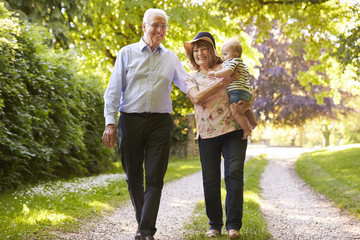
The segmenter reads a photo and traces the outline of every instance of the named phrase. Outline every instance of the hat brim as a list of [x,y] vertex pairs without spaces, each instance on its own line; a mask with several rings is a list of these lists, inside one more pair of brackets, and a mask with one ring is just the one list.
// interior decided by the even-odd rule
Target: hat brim
[[191,41],[184,42],[184,47],[186,51],[187,56],[189,57],[190,49],[191,49],[191,45],[195,42],[199,41],[200,40],[204,40],[208,42],[213,46],[215,54],[218,57],[220,57],[219,53],[218,53],[213,44],[212,40],[208,37],[202,37],[200,38],[191,40]]

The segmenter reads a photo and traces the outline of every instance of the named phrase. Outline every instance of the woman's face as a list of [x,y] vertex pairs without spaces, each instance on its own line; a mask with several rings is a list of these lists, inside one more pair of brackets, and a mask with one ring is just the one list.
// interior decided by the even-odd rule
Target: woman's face
[[209,65],[209,49],[205,46],[199,45],[195,45],[193,51],[193,56],[196,64],[200,66],[201,67],[208,67]]

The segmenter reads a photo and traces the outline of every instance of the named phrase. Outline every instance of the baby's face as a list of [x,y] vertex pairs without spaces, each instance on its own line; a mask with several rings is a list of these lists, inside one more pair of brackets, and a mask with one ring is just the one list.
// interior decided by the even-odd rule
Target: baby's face
[[226,44],[224,45],[223,46],[221,51],[222,53],[222,60],[225,61],[232,58],[236,56],[236,52],[235,52],[233,47],[230,46],[232,45]]

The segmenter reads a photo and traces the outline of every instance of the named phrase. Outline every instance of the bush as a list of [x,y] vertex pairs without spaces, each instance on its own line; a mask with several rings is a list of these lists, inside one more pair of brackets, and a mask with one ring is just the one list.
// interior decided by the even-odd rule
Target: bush
[[2,2],[0,4],[0,120],[0,190],[16,187],[26,182],[33,182],[42,179],[52,179],[59,176],[84,175],[100,172],[110,166],[113,152],[105,148],[101,142],[101,137],[104,126],[102,92],[95,79],[86,79],[76,74],[76,62],[70,52],[55,52],[45,45],[52,40],[46,29],[35,26],[22,24],[5,9]]

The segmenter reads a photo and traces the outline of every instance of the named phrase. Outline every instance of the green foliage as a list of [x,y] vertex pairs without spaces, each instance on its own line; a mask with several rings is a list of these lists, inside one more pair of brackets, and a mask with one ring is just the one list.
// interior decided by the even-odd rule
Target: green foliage
[[[108,82],[116,56],[120,48],[128,44],[139,41],[142,34],[141,26],[143,14],[147,8],[163,8],[170,17],[167,35],[163,44],[177,54],[187,70],[188,64],[182,42],[192,39],[197,31],[209,31],[214,33],[218,52],[226,38],[238,37],[243,45],[244,59],[255,77],[258,77],[255,66],[261,66],[259,59],[263,53],[253,47],[255,42],[260,43],[268,39],[275,19],[284,32],[276,36],[280,40],[284,38],[291,39],[293,45],[289,49],[294,56],[303,56],[307,64],[297,76],[300,83],[308,90],[314,83],[324,85],[313,96],[320,101],[325,97],[331,97],[338,104],[342,96],[340,92],[347,91],[357,95],[360,91],[359,85],[354,85],[349,79],[358,79],[358,25],[358,4],[348,7],[346,1],[334,0],[303,0],[299,1],[287,0],[280,1],[246,0],[167,1],[127,0],[114,1],[102,0],[64,0],[60,1],[10,0],[0,0],[10,10],[23,21],[24,25],[20,25],[18,20],[10,17],[11,13],[0,7],[1,24],[0,29],[0,50],[1,80],[5,78],[5,72],[12,80],[1,81],[1,94],[6,90],[9,98],[0,98],[0,112],[2,120],[5,115],[12,120],[0,122],[0,138],[9,140],[3,143],[12,146],[11,151],[16,153],[13,158],[19,155],[26,156],[26,160],[9,161],[25,171],[31,167],[24,163],[40,155],[47,159],[40,169],[61,169],[49,162],[58,154],[63,168],[71,164],[81,174],[99,169],[97,164],[100,159],[107,159],[111,152],[101,148],[100,138],[102,129],[102,90]],[[175,127],[172,141],[182,141],[186,138],[187,130],[185,114],[193,111],[192,105],[183,93],[175,88],[172,94]],[[54,46],[58,53],[49,53],[47,46]],[[30,27],[29,23],[45,27],[48,29]],[[52,85],[56,86],[52,91],[47,91]],[[13,179],[23,178],[21,173]],[[52,149],[54,145],[58,147],[58,152]],[[89,171],[87,165],[95,165]],[[271,106],[272,98],[266,100]],[[1,149],[1,156],[7,151]],[[63,118],[69,123],[64,125]],[[83,163],[86,156],[88,163]],[[58,126],[50,130],[50,126]],[[358,139],[352,135],[350,139]],[[63,50],[70,49],[73,53]],[[82,63],[76,65],[74,61]]]
[[331,148],[303,154],[296,163],[296,170],[301,178],[302,178],[319,193],[323,194],[334,201],[339,207],[347,210],[360,218],[360,203],[358,200],[360,197],[360,178],[359,174],[360,170],[360,145],[347,145],[336,148]]
[[28,0],[24,1],[20,0],[2,0],[7,8],[15,13],[23,21],[32,23],[38,25],[47,27],[48,29],[52,29],[52,33],[55,39],[55,45],[62,48],[68,48],[72,40],[69,34],[69,29],[78,29],[73,23],[77,19],[83,22],[87,22],[91,21],[84,10],[85,6],[88,4],[88,0],[63,0],[59,1],[33,0]]
[[[292,40],[296,48],[305,50],[305,60],[310,61],[317,62],[317,64],[312,66],[306,74],[307,78],[303,78],[301,82],[305,86],[311,86],[313,79],[329,88],[326,92],[328,96],[332,97],[337,104],[340,100],[339,91],[343,86],[341,85],[349,79],[344,77],[344,70],[339,67],[344,66],[349,67],[348,71],[359,73],[359,46],[358,42],[359,36],[359,18],[358,14],[360,5],[355,3],[350,7],[350,1],[332,0],[321,0],[317,1],[311,0],[291,1],[293,0],[275,1],[267,1],[259,0],[255,1],[239,0],[233,1],[223,0],[217,1],[219,12],[225,12],[227,17],[240,22],[240,29],[246,29],[250,25],[254,25],[258,32],[258,36],[255,42],[260,43],[267,39],[272,27],[272,21],[277,20],[279,25],[284,25],[284,33],[279,36],[284,35]],[[319,73],[323,74],[327,78],[320,78]],[[334,64],[336,55],[339,61]],[[359,75],[353,77],[358,80]]]
[[[45,43],[51,38],[47,30],[41,27],[19,24],[16,18],[12,18],[7,14],[3,14],[0,20],[1,31],[4,37],[0,39],[1,60],[0,65],[0,117],[1,121],[0,136],[0,189],[15,187],[22,183],[51,178],[76,174],[82,175],[90,173],[96,173],[109,166],[111,153],[101,143],[101,133],[100,124],[103,120],[102,107],[102,93],[96,85],[96,81],[83,79],[76,74],[76,65],[71,52],[62,52],[56,53],[48,48]],[[1,3],[0,10],[6,13]]]
[[345,67],[353,65],[356,69],[357,76],[353,78],[359,81],[360,79],[360,60],[359,62],[360,54],[360,46],[359,42],[360,36],[360,18],[358,13],[360,7],[360,3],[356,3],[352,6],[348,8],[350,9],[344,15],[349,19],[349,23],[346,27],[346,31],[342,32],[339,37],[339,41],[340,45],[335,54],[340,62],[341,62],[343,67]]
[[[60,2],[41,1],[34,5],[32,1],[26,1],[6,0],[8,8],[21,14],[23,20],[42,25],[50,29],[54,35],[57,47],[74,49],[81,60],[82,64],[78,66],[77,72],[85,76],[92,75],[101,79],[101,86],[105,86],[110,78],[111,71],[118,52],[123,46],[139,41],[143,34],[141,25],[144,12],[149,8],[163,8],[169,16],[169,27],[163,44],[175,52],[183,62],[185,67],[188,68],[188,64],[182,42],[192,39],[198,31],[209,31],[214,33],[219,51],[224,40],[230,37],[238,36],[243,44],[244,55],[249,62],[249,68],[253,70],[258,58],[257,53],[251,46],[251,38],[242,32],[238,32],[238,26],[228,19],[224,19],[222,13],[217,11],[214,5],[206,2],[200,3],[185,1],[149,1],[145,0],[129,1],[81,0],[73,1],[65,0]],[[173,117],[175,121],[174,141],[183,141],[186,137],[186,126],[185,114],[193,111],[192,105],[184,95],[175,88],[172,96],[174,111]],[[62,9],[56,19],[55,16],[58,9]],[[60,34],[64,38],[59,38]]]
[[171,94],[173,111],[172,116],[174,122],[172,139],[173,143],[180,142],[184,142],[187,138],[188,125],[188,121],[186,118],[186,114],[190,112],[193,112],[193,105],[184,93],[182,92],[174,86]]

